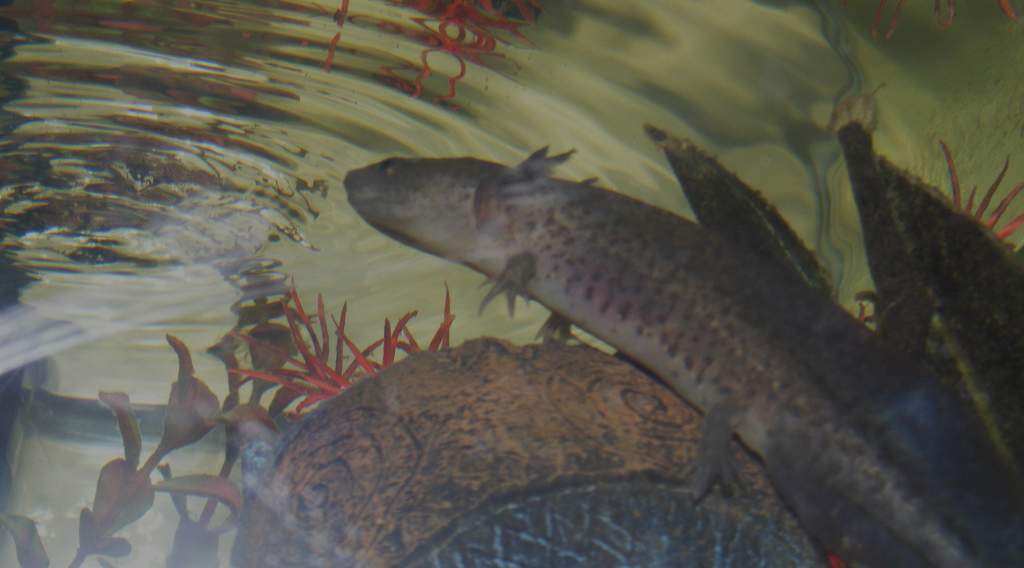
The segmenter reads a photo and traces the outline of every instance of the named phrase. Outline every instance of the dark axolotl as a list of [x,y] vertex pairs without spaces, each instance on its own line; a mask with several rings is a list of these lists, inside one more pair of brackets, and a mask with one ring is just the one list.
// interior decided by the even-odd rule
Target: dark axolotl
[[854,566],[895,567],[1024,566],[1024,501],[1015,472],[999,457],[976,418],[957,397],[914,365],[893,358],[866,328],[819,291],[812,290],[786,270],[681,217],[586,182],[572,182],[549,177],[549,170],[567,159],[570,153],[549,157],[545,148],[514,168],[475,159],[389,159],[348,173],[344,183],[352,206],[369,224],[408,245],[471,267],[489,276],[496,283],[483,302],[507,292],[510,312],[517,294],[536,300],[561,317],[599,337],[654,372],[705,415],[701,453],[694,470],[696,496],[702,495],[719,479],[733,479],[729,444],[733,434],[762,459],[774,484],[821,546]]

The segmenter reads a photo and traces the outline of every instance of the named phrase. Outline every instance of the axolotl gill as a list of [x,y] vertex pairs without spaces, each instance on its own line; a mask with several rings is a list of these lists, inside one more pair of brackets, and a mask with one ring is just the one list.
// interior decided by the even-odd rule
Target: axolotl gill
[[419,159],[393,158],[349,172],[344,181],[350,204],[370,225],[412,247],[472,267],[495,282],[485,301],[506,292],[511,310],[517,295],[536,301],[646,366],[704,414],[703,437],[694,469],[695,495],[702,495],[718,480],[733,481],[730,444],[734,433],[763,462],[777,490],[823,549],[835,553],[850,566],[891,567],[1024,566],[1024,501],[1017,472],[1000,458],[976,417],[960,400],[916,365],[891,355],[870,331],[820,291],[812,290],[787,270],[686,219],[586,181],[574,182],[551,177],[550,171],[571,154],[549,156],[545,148],[512,167],[471,158]]

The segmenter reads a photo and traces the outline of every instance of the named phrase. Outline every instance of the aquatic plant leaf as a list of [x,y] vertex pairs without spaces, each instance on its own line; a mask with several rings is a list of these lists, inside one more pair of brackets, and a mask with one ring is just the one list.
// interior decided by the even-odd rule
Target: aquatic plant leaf
[[130,523],[140,518],[151,508],[154,500],[153,488],[148,475],[130,466],[126,460],[119,458],[106,463],[100,472],[91,513],[94,517],[97,537],[101,539],[110,535]]
[[95,554],[118,558],[127,556],[131,554],[132,547],[129,541],[123,538],[117,537],[105,538],[97,544]]
[[273,417],[280,416],[282,413],[292,402],[303,394],[298,391],[285,388],[277,390],[268,407],[269,414]]
[[[185,497],[181,495],[171,494],[171,499],[176,511],[181,519],[189,519],[189,516],[187,506],[187,501]],[[161,464],[157,468],[163,479],[167,480],[173,477],[170,464]]]
[[137,469],[141,453],[141,437],[140,426],[132,408],[128,394],[118,392],[100,392],[98,398],[115,413],[123,441],[126,462],[131,469]]
[[0,513],[0,526],[4,527],[11,535],[15,543],[16,553],[21,568],[45,568],[49,567],[49,561],[34,522],[26,517],[17,515]]
[[831,282],[816,258],[777,210],[757,191],[749,186],[692,142],[673,137],[663,130],[646,124],[645,132],[664,152],[700,224],[716,231],[742,246],[791,270],[810,286],[832,293]]
[[219,401],[207,385],[196,376],[189,350],[181,340],[168,334],[166,339],[178,356],[179,362],[178,379],[172,386],[165,417],[163,436],[159,445],[160,453],[164,454],[197,441],[206,435],[215,425],[214,419],[219,411]]
[[278,430],[268,411],[258,404],[242,404],[218,416],[217,420],[233,427],[239,427],[242,423],[252,421],[258,422],[268,429],[275,431]]
[[192,521],[183,516],[175,531],[170,555],[167,560],[166,568],[216,568],[220,565],[218,556],[219,542],[219,534],[200,524]]
[[231,516],[214,532],[219,534],[231,528],[235,525],[241,505],[241,495],[237,486],[229,480],[218,476],[203,474],[199,474],[171,478],[153,485],[156,491],[174,494],[212,498],[228,507]]
[[[102,555],[114,557],[122,557],[131,554],[131,546],[129,542],[122,538],[104,536],[100,534],[101,530],[93,513],[89,508],[83,508],[80,515],[79,528],[79,549],[71,566],[76,567],[81,565],[85,558],[91,555]],[[101,564],[108,565],[103,559],[97,559]]]
[[[445,297],[442,323],[431,340],[428,346],[428,351],[435,351],[441,348],[448,348],[450,340],[450,330],[455,317],[451,310],[451,304],[450,291],[447,284],[445,284]],[[411,338],[409,334],[409,338],[415,346],[415,342]]]
[[[296,352],[296,348],[292,340],[291,331],[288,326],[272,323],[264,323],[249,330],[246,335],[257,342],[248,342],[250,357],[254,369],[263,371],[277,369],[284,365],[290,356]],[[275,349],[266,349],[266,346],[270,346]]]

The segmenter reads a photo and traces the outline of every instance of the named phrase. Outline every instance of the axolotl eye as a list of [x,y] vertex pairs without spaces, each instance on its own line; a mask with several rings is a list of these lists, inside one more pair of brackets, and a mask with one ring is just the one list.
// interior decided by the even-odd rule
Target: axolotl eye
[[377,164],[377,171],[382,174],[386,175],[390,175],[394,173],[397,165],[397,160],[393,158],[389,158]]

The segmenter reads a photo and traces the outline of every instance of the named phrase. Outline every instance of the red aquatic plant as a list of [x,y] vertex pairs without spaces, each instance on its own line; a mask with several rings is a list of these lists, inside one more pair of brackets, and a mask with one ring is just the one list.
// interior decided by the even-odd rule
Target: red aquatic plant
[[[335,396],[351,386],[359,378],[373,376],[394,363],[399,352],[410,354],[424,350],[407,327],[410,320],[417,315],[416,311],[408,312],[399,319],[393,328],[389,319],[385,319],[383,337],[361,350],[346,334],[347,302],[342,308],[337,318],[331,318],[334,330],[334,361],[331,365],[331,343],[322,295],[317,296],[316,316],[310,316],[305,310],[296,290],[292,288],[289,294],[289,303],[283,307],[291,339],[298,353],[298,358],[278,347],[247,334],[237,334],[252,347],[254,352],[268,351],[285,363],[279,367],[271,370],[231,369],[232,373],[282,386],[270,406],[286,405],[296,399],[301,399],[295,412],[300,413],[309,406]],[[425,350],[434,351],[449,347],[449,335],[454,316],[451,311],[450,295],[446,287],[443,320]],[[346,365],[346,350],[351,354],[352,360]],[[380,348],[379,360],[374,358],[374,354]]]
[[336,48],[341,36],[341,30],[346,20],[348,12],[349,0],[341,0],[339,7],[332,17],[336,23],[338,30],[329,42],[328,51],[324,66],[324,71],[329,73],[332,67]]
[[1004,240],[1016,232],[1024,223],[1024,214],[1019,215],[999,230],[994,229],[1010,205],[1024,188],[1024,182],[1017,183],[1011,190],[1000,202],[989,216],[983,219],[993,197],[1004,177],[1009,166],[1009,156],[1005,161],[1002,169],[976,208],[974,204],[977,190],[976,186],[972,189],[966,205],[962,204],[960,183],[951,153],[947,145],[941,139],[939,143],[947,164],[952,190],[952,194],[954,206],[983,224],[989,229],[994,231],[999,239]]
[[[943,14],[942,0],[934,0],[934,11],[942,29],[946,29],[951,26],[956,14],[956,0],[945,0],[945,14]],[[896,0],[894,10],[885,32],[885,38],[890,39],[894,33],[905,4],[907,0]],[[877,37],[888,0],[879,0],[874,16],[871,28],[872,37]],[[1012,20],[1016,20],[1018,16],[1010,0],[996,0],[997,5],[1006,16]],[[843,0],[845,6],[847,1]]]
[[[502,57],[496,51],[498,43],[497,33],[502,30],[526,42],[520,30],[522,26],[533,22],[535,15],[541,8],[540,0],[514,0],[514,5],[522,20],[507,17],[488,0],[392,0],[393,4],[414,10],[422,15],[410,19],[416,27],[405,26],[389,21],[348,15],[348,0],[343,0],[334,17],[340,29],[345,20],[369,21],[383,32],[404,37],[425,47],[420,54],[420,65],[384,65],[376,78],[415,97],[420,97],[424,90],[424,82],[435,72],[430,63],[431,55],[441,53],[454,57],[459,70],[448,79],[448,92],[434,98],[434,103],[450,105],[456,94],[457,83],[466,76],[468,62],[483,66],[485,56]],[[329,43],[325,70],[329,71],[333,63],[334,54],[340,35],[340,30]],[[408,68],[418,73],[411,80],[398,75],[398,68]]]

